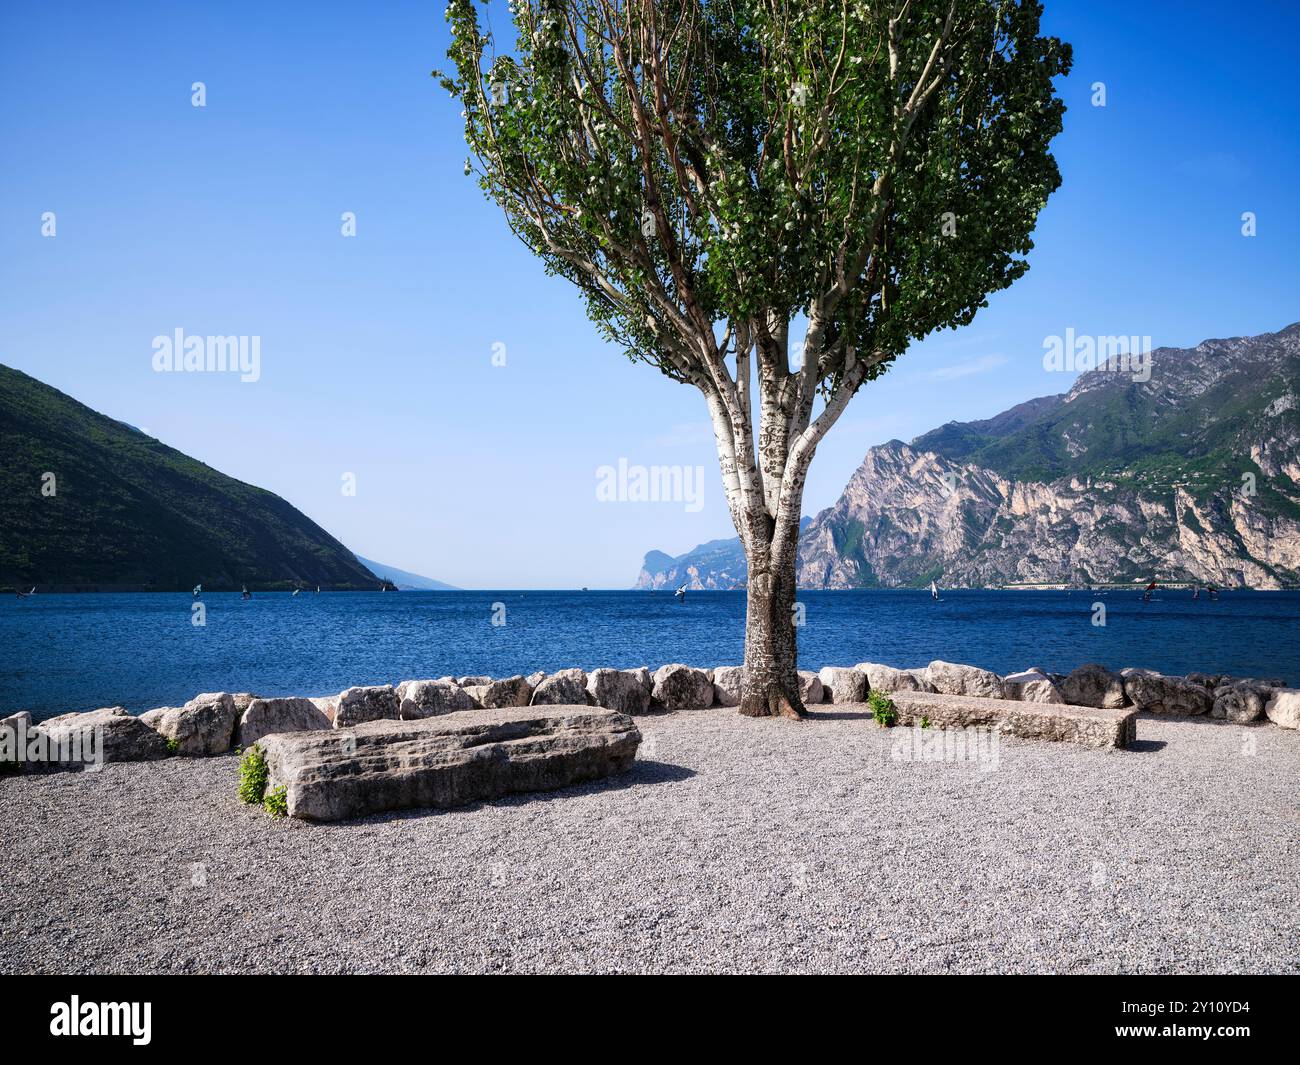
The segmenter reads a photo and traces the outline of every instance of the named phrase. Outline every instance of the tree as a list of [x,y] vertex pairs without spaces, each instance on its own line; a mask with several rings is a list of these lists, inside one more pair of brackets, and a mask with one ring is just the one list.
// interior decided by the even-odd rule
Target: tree
[[1036,216],[1061,179],[1048,149],[1065,113],[1052,82],[1070,68],[1070,46],[1039,34],[1041,5],[1023,0],[512,0],[513,53],[498,52],[494,35],[482,28],[473,0],[450,0],[453,74],[433,73],[464,108],[467,166],[525,245],[583,292],[592,321],[631,357],[703,392],[712,421],[728,507],[749,561],[742,714],[801,716],[794,619],[797,544],[805,478],[817,446],[862,384],[879,376],[916,338],[969,323],[988,296],[1024,274]]

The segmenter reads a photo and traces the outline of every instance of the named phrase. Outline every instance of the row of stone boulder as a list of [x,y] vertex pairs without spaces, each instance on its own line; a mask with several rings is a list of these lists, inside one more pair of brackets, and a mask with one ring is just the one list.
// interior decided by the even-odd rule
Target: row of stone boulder
[[1300,691],[1289,690],[1284,679],[1263,679],[1193,673],[1181,677],[1130,667],[1115,672],[1102,664],[1086,664],[1065,675],[1036,668],[1005,676],[971,666],[935,661],[924,669],[904,670],[864,662],[855,668],[867,674],[871,688],[888,691],[920,691],[1111,709],[1131,708],[1156,714],[1209,717],[1243,724],[1266,718],[1285,728],[1300,728]]
[[[799,671],[801,696],[806,705],[864,702],[872,690],[925,692],[1114,709],[1131,708],[1158,714],[1212,717],[1242,724],[1267,718],[1286,728],[1300,727],[1300,692],[1289,690],[1284,680],[1201,674],[1171,676],[1133,667],[1115,671],[1093,662],[1064,675],[1034,668],[1005,676],[973,666],[936,660],[921,669],[901,669],[877,663],[860,663],[851,667],[828,666],[817,672]],[[654,711],[677,711],[739,705],[744,671],[739,665],[704,669],[670,663],[655,671],[600,669],[587,673],[579,669],[496,680],[486,677],[447,677],[431,681],[407,681],[394,687],[350,689],[322,708],[335,725],[346,725],[386,717],[412,719],[464,709],[586,703],[634,715]]]
[[464,710],[556,705],[595,705],[635,715],[654,710],[675,711],[713,704],[713,683],[709,673],[684,666],[667,666],[652,675],[647,669],[626,670],[596,669],[589,674],[577,669],[499,679],[483,676],[404,681],[399,684],[349,688],[335,697],[309,698],[289,697],[265,698],[249,693],[202,693],[180,707],[161,707],[135,717],[122,707],[60,715],[35,724],[27,711],[0,718],[0,728],[8,729],[21,748],[53,752],[47,759],[29,760],[33,769],[79,767],[92,760],[107,762],[154,760],[174,756],[204,757],[250,746],[269,734],[344,728],[375,720],[416,720]]
[[[102,761],[129,761],[180,756],[208,756],[247,747],[270,734],[343,728],[375,720],[416,720],[465,710],[554,705],[593,705],[631,715],[739,705],[744,668],[733,665],[704,670],[675,662],[656,669],[571,669],[498,679],[485,676],[451,677],[351,688],[331,698],[262,698],[249,693],[204,693],[180,707],[157,708],[136,717],[119,707],[62,715],[33,725],[26,712],[0,719],[0,727],[21,728],[57,746],[99,728]],[[1133,667],[1116,672],[1098,664],[1086,664],[1065,675],[1034,668],[1005,676],[973,666],[935,661],[920,669],[901,669],[877,663],[799,672],[801,696],[806,705],[864,702],[871,691],[898,692],[912,691],[1113,709],[1128,708],[1169,715],[1202,715],[1243,724],[1266,718],[1285,728],[1300,728],[1300,691],[1290,690],[1282,680],[1199,674],[1169,676]]]
[[163,707],[135,716],[121,706],[59,715],[34,724],[26,711],[0,718],[0,728],[10,731],[10,741],[22,749],[30,769],[81,767],[92,762],[146,761],[176,756],[210,756],[230,751],[232,743],[241,742],[244,720],[258,721],[257,703],[304,703],[315,712],[315,718],[302,717],[294,721],[277,707],[271,715],[276,728],[329,728],[329,720],[307,700],[261,700],[250,694],[204,693],[177,708]]

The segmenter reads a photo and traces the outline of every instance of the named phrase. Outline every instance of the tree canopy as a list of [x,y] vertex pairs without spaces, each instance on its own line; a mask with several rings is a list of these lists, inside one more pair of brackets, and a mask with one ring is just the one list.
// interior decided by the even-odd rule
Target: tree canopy
[[592,319],[636,359],[652,362],[672,377],[691,381],[742,344],[760,344],[801,312],[817,327],[813,385],[832,392],[853,366],[852,352],[875,353],[864,377],[874,376],[916,337],[968,322],[989,295],[1022,275],[1037,214],[1061,179],[1048,149],[1064,114],[1051,80],[1069,70],[1070,47],[1039,33],[1040,4],[1007,0],[898,0],[894,3],[667,0],[513,0],[513,51],[502,51],[471,0],[451,0],[454,72],[441,83],[462,102],[471,169],[516,233],[548,266],[584,291]]

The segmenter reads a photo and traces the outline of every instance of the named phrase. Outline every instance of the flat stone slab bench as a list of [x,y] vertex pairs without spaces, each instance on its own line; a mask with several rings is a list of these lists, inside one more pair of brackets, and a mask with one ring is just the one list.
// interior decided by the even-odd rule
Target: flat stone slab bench
[[341,729],[273,734],[258,741],[267,758],[270,788],[285,786],[289,816],[311,821],[333,821],[397,809],[452,807],[517,793],[551,790],[624,772],[631,766],[642,737],[631,716],[588,706],[551,705],[547,706],[462,711],[414,721],[379,720]]
[[1073,705],[1026,702],[969,696],[914,692],[892,692],[891,697],[898,712],[898,723],[905,725],[919,724],[924,716],[938,728],[960,728],[973,725],[993,728],[1004,734],[1020,738],[1069,742],[1100,749],[1124,748],[1136,739],[1136,709],[1100,709]]

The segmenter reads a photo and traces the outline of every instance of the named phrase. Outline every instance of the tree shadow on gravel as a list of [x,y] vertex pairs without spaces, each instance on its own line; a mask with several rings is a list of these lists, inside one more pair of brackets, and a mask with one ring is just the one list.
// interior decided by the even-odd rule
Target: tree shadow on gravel
[[1128,744],[1124,749],[1125,751],[1139,753],[1153,753],[1161,750],[1167,746],[1167,742],[1158,740],[1143,740],[1139,739]]

